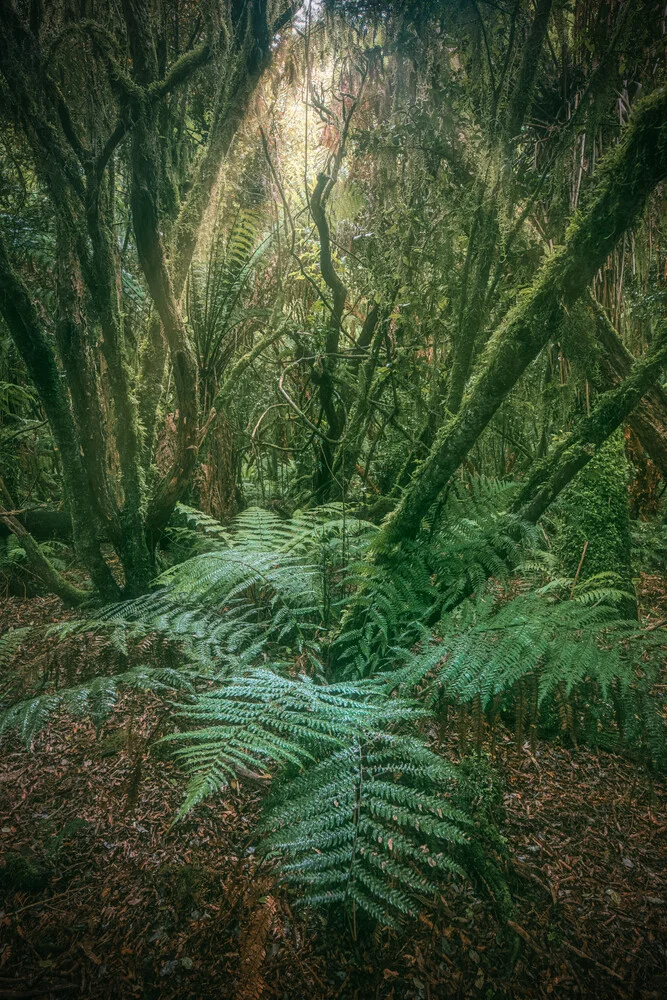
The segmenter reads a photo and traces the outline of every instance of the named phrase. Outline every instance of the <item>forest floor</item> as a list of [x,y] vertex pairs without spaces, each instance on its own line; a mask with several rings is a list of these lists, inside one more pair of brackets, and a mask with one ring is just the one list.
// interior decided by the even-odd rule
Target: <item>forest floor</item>
[[[22,865],[33,883],[32,890],[0,889],[0,998],[57,997],[269,1000],[306,997],[315,1000],[467,998],[533,1000],[538,997],[661,998],[667,995],[667,787],[651,781],[644,770],[620,756],[543,741],[517,748],[509,733],[499,733],[495,766],[503,785],[503,832],[509,844],[508,874],[516,906],[513,930],[522,947],[514,958],[490,908],[467,888],[455,887],[437,907],[425,899],[422,921],[403,939],[391,933],[360,934],[355,943],[348,928],[296,913],[254,851],[253,828],[260,806],[260,792],[240,785],[222,799],[201,804],[187,821],[171,826],[183,793],[183,778],[172,763],[147,752],[143,738],[157,723],[158,702],[147,698],[140,704],[123,704],[99,735],[90,724],[57,718],[41,734],[30,753],[17,739],[3,743],[0,771],[0,877]],[[8,600],[0,613],[0,628],[57,620],[63,614],[56,599]],[[656,623],[667,616],[664,581],[645,577],[642,596]],[[457,737],[450,736],[445,750],[457,756]]]

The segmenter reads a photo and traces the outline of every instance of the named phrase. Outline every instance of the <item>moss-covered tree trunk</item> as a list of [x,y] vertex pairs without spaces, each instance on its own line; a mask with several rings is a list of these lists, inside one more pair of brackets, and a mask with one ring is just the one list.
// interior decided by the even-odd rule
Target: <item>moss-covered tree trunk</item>
[[106,599],[118,597],[119,589],[101,553],[98,537],[99,521],[83,459],[84,453],[65,391],[57,361],[51,345],[45,336],[27,290],[11,266],[3,244],[0,239],[0,309],[30,376],[38,392],[60,454],[65,490],[71,513],[75,546],[80,557],[89,570],[94,584]]
[[[652,386],[629,416],[629,423],[645,450],[667,480],[667,394],[660,384]],[[605,387],[617,386],[628,375],[635,360],[627,349],[616,332],[602,306],[595,302],[595,335],[600,348],[597,372],[593,373]]]
[[[201,225],[224,157],[270,55],[274,32],[287,23],[297,5],[288,5],[272,27],[266,0],[220,7],[220,16],[193,14],[193,45],[167,66],[167,48],[159,43],[161,5],[147,0],[125,0],[111,11],[104,27],[82,14],[71,13],[71,22],[55,43],[76,36],[82,62],[74,67],[74,81],[96,73],[101,111],[81,102],[62,62],[55,73],[52,40],[25,6],[9,1],[0,5],[0,78],[6,114],[22,145],[57,232],[55,341],[49,335],[49,318],[40,313],[21,276],[22,264],[14,250],[0,249],[0,307],[44,407],[59,452],[77,552],[103,599],[117,598],[121,591],[100,549],[100,539],[111,540],[125,572],[123,591],[127,596],[145,591],[155,571],[155,540],[192,475],[200,442],[196,361],[178,305]],[[224,48],[228,70],[220,73],[209,140],[189,177],[183,177],[181,214],[173,173],[175,138],[169,135],[170,121],[164,102],[176,89],[184,89],[195,73],[219,59]],[[118,145],[130,138],[131,202],[137,253],[158,318],[150,327],[149,350],[137,351],[136,331],[126,329],[121,262],[114,213]],[[145,471],[151,446],[144,447],[138,400],[141,396],[150,439],[166,366],[170,365],[178,412],[174,465],[149,496]],[[147,364],[143,379],[138,369],[137,356]],[[108,457],[114,458],[116,476],[111,473]]]
[[[224,162],[235,135],[247,112],[260,80],[270,63],[272,52],[270,45],[271,35],[266,20],[266,5],[258,0],[240,11],[241,21],[234,24],[235,51],[231,53],[225,72],[221,74],[207,145],[195,166],[187,194],[179,208],[169,247],[169,266],[175,302],[181,302],[189,269],[195,253],[202,224]],[[153,452],[157,412],[164,387],[168,350],[159,311],[152,318],[142,354],[142,383],[140,389],[140,414],[145,433],[144,446],[144,466],[149,467]],[[274,31],[288,20],[292,9],[288,7],[280,23],[274,26]]]
[[622,606],[628,617],[636,618],[637,610],[631,567],[631,542],[628,499],[628,466],[622,433],[617,430],[597,452],[585,468],[565,489],[559,500],[559,508],[562,514],[554,545],[554,551],[565,573],[581,582],[602,574],[617,579],[619,588],[628,595]]
[[514,502],[513,510],[525,520],[535,523],[551,505],[574,477],[596,457],[612,434],[636,411],[644,397],[652,392],[667,362],[667,330],[663,327],[653,348],[642,358],[636,361],[627,377],[621,384],[601,395],[591,413],[580,421],[578,426],[548,455],[531,469]]
[[585,211],[575,217],[569,226],[564,243],[546,261],[532,287],[524,293],[490,342],[459,414],[442,426],[428,457],[413,478],[397,508],[388,520],[376,543],[380,548],[417,536],[424,517],[450,478],[465,458],[496,411],[533,359],[557,333],[566,310],[580,297],[619,239],[644,208],[649,194],[667,174],[667,89],[663,88],[644,100],[636,108],[618,146],[608,154],[598,171],[597,183]]

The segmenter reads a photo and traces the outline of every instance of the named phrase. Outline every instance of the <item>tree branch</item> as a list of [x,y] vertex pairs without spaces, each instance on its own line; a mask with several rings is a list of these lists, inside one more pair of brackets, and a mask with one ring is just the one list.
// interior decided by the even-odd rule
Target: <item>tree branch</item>
[[607,156],[598,171],[597,182],[586,212],[575,217],[568,229],[564,243],[543,265],[531,289],[524,293],[488,345],[483,365],[458,415],[442,427],[427,458],[383,530],[377,544],[397,543],[417,535],[423,518],[514,385],[545,344],[556,334],[567,309],[581,296],[622,235],[642,211],[650,193],[667,174],[667,88],[662,88],[637,105],[619,143]]
[[50,591],[60,597],[67,606],[76,606],[91,598],[91,594],[72,585],[55,568],[27,529],[8,511],[0,504],[0,520],[19,540],[36,574]]
[[662,329],[652,349],[634,364],[630,373],[617,387],[602,394],[593,410],[554,452],[536,465],[523,485],[513,504],[513,510],[525,520],[535,523],[574,477],[594,456],[608,438],[636,408],[642,398],[659,377],[667,361],[667,324],[663,324]]
[[[645,450],[667,481],[667,392],[657,383],[645,394],[640,403],[631,414],[628,422],[637,435]],[[625,347],[610,321],[604,308],[591,295],[591,300],[595,314],[595,335],[599,349],[599,375],[604,386],[616,386],[631,370],[635,359]]]

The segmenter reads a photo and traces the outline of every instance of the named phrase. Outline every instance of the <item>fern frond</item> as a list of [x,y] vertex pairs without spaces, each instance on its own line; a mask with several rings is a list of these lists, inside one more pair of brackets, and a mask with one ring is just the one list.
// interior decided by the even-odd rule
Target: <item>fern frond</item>
[[222,682],[215,690],[199,693],[193,703],[178,705],[179,722],[186,730],[166,737],[165,742],[177,745],[175,755],[192,776],[179,817],[185,815],[202,797],[226,786],[236,773],[276,772],[290,764],[298,766],[348,742],[366,728],[400,722],[420,714],[415,703],[387,699],[379,685],[372,682],[356,685],[317,685],[304,675],[293,681],[271,670],[259,668]]
[[123,688],[151,691],[163,694],[168,691],[184,690],[194,692],[193,679],[185,672],[162,667],[155,668],[141,665],[124,672],[107,676],[100,676],[78,685],[37,695],[18,702],[0,712],[0,736],[10,730],[18,730],[25,743],[29,745],[51,717],[59,710],[63,710],[76,717],[89,716],[98,727],[111,713]]
[[5,667],[10,661],[15,654],[19,647],[25,640],[32,630],[31,626],[10,629],[4,632],[0,637],[0,667]]
[[299,905],[319,905],[336,902],[354,904],[385,924],[395,925],[405,916],[416,916],[422,907],[416,896],[436,892],[443,876],[466,874],[461,848],[468,842],[472,824],[470,818],[450,801],[456,782],[456,771],[414,738],[377,732],[366,737],[358,736],[348,746],[337,751],[295,779],[286,779],[277,789],[262,828],[268,835],[262,848],[278,860],[285,880],[299,888]]

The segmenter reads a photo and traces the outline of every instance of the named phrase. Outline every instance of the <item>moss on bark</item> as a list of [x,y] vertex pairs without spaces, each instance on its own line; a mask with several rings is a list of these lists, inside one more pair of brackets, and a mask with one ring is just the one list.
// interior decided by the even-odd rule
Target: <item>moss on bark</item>
[[472,387],[458,415],[442,427],[427,458],[417,472],[394,513],[388,520],[377,541],[380,548],[417,536],[423,518],[514,385],[545,344],[557,333],[565,312],[583,293],[619,239],[641,212],[651,191],[667,174],[667,88],[661,88],[637,106],[618,146],[609,153],[598,171],[596,184],[587,208],[572,219],[563,245],[547,259],[532,287],[524,293],[488,345]]

